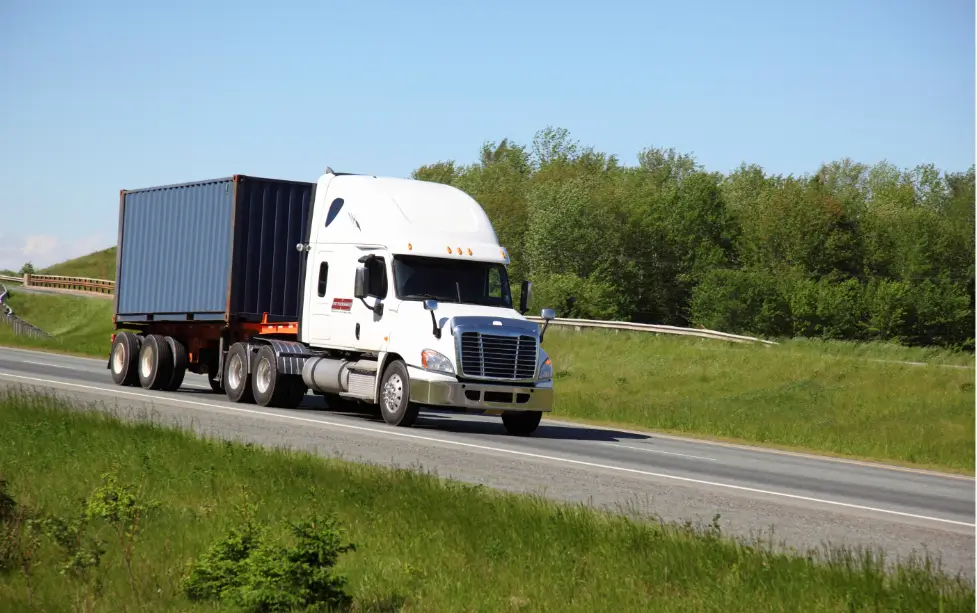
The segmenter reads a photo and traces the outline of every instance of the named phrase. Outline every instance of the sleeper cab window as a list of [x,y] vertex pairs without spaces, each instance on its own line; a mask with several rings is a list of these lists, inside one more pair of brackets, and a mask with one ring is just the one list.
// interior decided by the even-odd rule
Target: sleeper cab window
[[328,263],[322,262],[319,268],[318,278],[317,291],[319,297],[325,297],[328,273]]

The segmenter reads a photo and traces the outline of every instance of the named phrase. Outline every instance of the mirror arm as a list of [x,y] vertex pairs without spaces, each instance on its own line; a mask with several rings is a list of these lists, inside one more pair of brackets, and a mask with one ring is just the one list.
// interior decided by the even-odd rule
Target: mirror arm
[[433,334],[435,338],[440,339],[442,334],[442,329],[438,326],[435,314],[433,310],[430,311],[432,322]]

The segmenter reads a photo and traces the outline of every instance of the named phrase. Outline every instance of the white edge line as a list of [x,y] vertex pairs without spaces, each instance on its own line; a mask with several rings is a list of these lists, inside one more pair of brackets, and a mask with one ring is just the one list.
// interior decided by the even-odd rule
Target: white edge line
[[[817,461],[853,465],[866,468],[891,471],[964,481],[977,482],[977,476],[943,472],[935,470],[908,467],[877,462],[795,451],[738,443],[668,433],[652,429],[642,430],[629,429],[625,426],[617,427],[594,424],[572,419],[564,419],[559,416],[545,416],[542,423],[560,426],[577,426],[612,432],[621,432],[644,436],[650,436],[697,445],[709,445],[747,451],[808,459]],[[93,358],[53,352],[44,352],[0,345],[0,349],[36,355],[56,355],[74,360],[86,360],[105,365],[105,359]],[[209,386],[201,386],[201,389],[210,389]]]
[[34,361],[27,360],[23,360],[23,363],[37,365],[54,368],[59,368],[69,370],[74,370],[71,366],[64,366],[50,363]]
[[175,398],[37,378],[4,373],[0,373],[0,377],[5,377],[98,391],[119,395],[199,406],[248,414],[266,416],[325,425],[352,430],[361,431],[493,452],[634,474],[739,491],[773,496],[840,507],[974,528],[977,524],[879,508],[743,486],[715,482],[648,471],[501,448],[449,440],[391,430],[385,430],[355,425],[232,406],[213,404]]
[[551,425],[584,427],[611,432],[617,432],[676,441],[696,445],[708,445],[759,453],[779,455],[833,463],[853,465],[871,469],[901,472],[939,478],[975,482],[977,477],[961,474],[944,472],[919,468],[906,467],[890,464],[787,450],[760,446],[699,438],[672,434],[651,429],[640,430],[592,424],[582,421],[552,417],[545,417],[542,423]]
[[718,461],[714,458],[706,457],[682,453],[665,451],[656,449],[613,443],[606,443],[607,445],[634,450],[652,453],[677,456],[712,461]]

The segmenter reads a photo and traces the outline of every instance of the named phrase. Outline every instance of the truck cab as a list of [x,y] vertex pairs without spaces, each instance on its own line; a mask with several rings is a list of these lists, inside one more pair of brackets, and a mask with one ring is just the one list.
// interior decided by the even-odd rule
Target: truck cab
[[[524,282],[520,310],[514,305],[507,270],[509,259],[482,207],[465,192],[447,185],[414,180],[326,173],[317,182],[308,244],[298,246],[307,256],[303,314],[299,340],[313,350],[354,358],[362,368],[375,361],[375,372],[350,370],[345,391],[317,384],[315,373],[332,373],[327,364],[311,361],[302,373],[309,387],[334,398],[355,398],[378,403],[387,423],[408,426],[416,418],[420,405],[499,414],[511,432],[532,432],[553,403],[552,363],[541,345],[540,326],[524,317],[532,286]],[[553,311],[543,310],[544,321],[554,317]]]

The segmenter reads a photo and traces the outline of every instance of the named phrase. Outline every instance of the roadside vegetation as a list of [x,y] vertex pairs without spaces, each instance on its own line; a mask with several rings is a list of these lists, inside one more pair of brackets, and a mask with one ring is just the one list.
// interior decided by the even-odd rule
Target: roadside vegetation
[[84,277],[102,279],[115,280],[116,270],[116,247],[114,246],[77,258],[59,263],[38,271],[35,274]]
[[[661,336],[639,333],[590,330],[577,332],[554,327],[547,332],[544,346],[554,359],[558,390],[554,417],[601,424],[675,432],[686,435],[773,446],[974,474],[975,457],[974,356],[968,353],[876,343],[852,343],[798,339],[776,346],[744,345],[712,340]],[[14,291],[9,302],[21,318],[57,336],[53,339],[31,339],[14,335],[10,329],[0,324],[0,345],[55,351],[107,359],[111,326],[111,300],[51,294],[31,294]],[[925,362],[927,366],[910,365],[904,362]]]
[[858,341],[892,341],[907,345],[974,348],[975,214],[975,169],[940,169],[928,164],[902,169],[885,162],[870,166],[848,159],[827,163],[798,176],[770,175],[758,166],[745,163],[727,173],[704,168],[692,155],[653,146],[638,152],[634,164],[574,141],[565,129],[549,128],[539,131],[528,146],[507,139],[484,144],[475,163],[464,165],[449,159],[417,168],[414,177],[459,186],[482,204],[513,259],[512,279],[531,278],[535,286],[533,310],[553,306],[561,316],[636,321],[752,333],[768,337],[798,337]]
[[192,611],[230,610],[261,611],[306,610],[317,602],[352,611],[786,611],[972,611],[975,593],[969,580],[947,577],[922,560],[887,569],[880,558],[836,548],[802,554],[729,539],[714,526],[671,525],[620,516],[460,484],[413,471],[399,471],[322,459],[303,453],[211,440],[146,422],[130,423],[105,413],[84,411],[53,398],[9,389],[0,393],[0,430],[6,434],[0,449],[0,600],[8,611],[57,610],[114,611],[123,610]]
[[16,335],[9,327],[0,323],[0,345],[61,352],[75,355],[97,357],[107,359],[112,331],[112,301],[108,299],[52,293],[31,293],[18,290],[16,286],[8,285],[10,295],[7,302],[14,311],[16,316],[53,335],[53,338],[34,338]]

